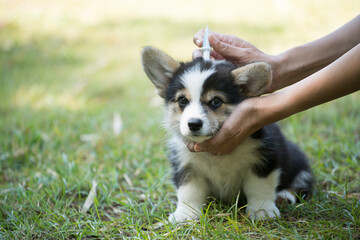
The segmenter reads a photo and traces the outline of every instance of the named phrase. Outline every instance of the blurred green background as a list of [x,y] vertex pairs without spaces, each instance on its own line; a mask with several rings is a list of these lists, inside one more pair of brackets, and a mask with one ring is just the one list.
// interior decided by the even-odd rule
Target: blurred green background
[[[111,234],[114,226],[105,221],[124,222],[119,228],[129,236],[141,236],[142,229],[134,226],[153,223],[167,216],[173,206],[175,195],[170,179],[170,166],[166,159],[164,150],[166,135],[161,127],[162,117],[161,102],[155,95],[154,88],[143,72],[140,63],[140,52],[143,46],[152,45],[161,49],[180,61],[190,60],[193,49],[192,36],[207,25],[214,31],[236,35],[252,43],[266,53],[277,54],[292,47],[322,37],[341,26],[359,14],[360,4],[358,0],[313,0],[291,1],[284,0],[222,1],[117,0],[95,1],[0,0],[0,200],[2,237],[24,238],[29,237],[56,237],[58,232],[65,239],[79,233],[68,230],[75,228],[78,232],[88,230],[91,236],[105,237],[97,230],[105,228],[105,232]],[[360,151],[360,132],[359,128],[360,108],[360,97],[359,92],[296,115],[281,122],[285,134],[300,145],[311,158],[319,192],[330,191],[347,195],[359,193]],[[88,194],[93,178],[99,183],[98,195],[94,205],[101,210],[88,215],[77,212]],[[118,119],[121,115],[122,131],[119,136],[113,133],[113,125]],[[93,221],[95,228],[87,227],[76,221],[83,218]],[[109,210],[116,205],[122,212],[121,216]],[[53,217],[60,214],[67,215],[67,220]],[[336,216],[335,212],[330,212],[328,216]]]
[[180,1],[110,1],[54,1],[34,0],[30,1],[2,0],[0,9],[1,83],[2,108],[17,108],[28,107],[34,110],[61,108],[71,110],[81,110],[95,103],[102,97],[112,101],[126,92],[134,93],[131,97],[122,98],[122,101],[132,102],[132,97],[143,97],[153,90],[142,72],[139,59],[139,52],[144,45],[156,45],[178,60],[190,60],[193,48],[192,37],[200,29],[208,25],[214,31],[236,35],[252,43],[264,51],[271,54],[279,53],[291,47],[320,37],[336,29],[357,15],[360,3],[354,0],[336,1],[288,1],[284,0],[268,1]]

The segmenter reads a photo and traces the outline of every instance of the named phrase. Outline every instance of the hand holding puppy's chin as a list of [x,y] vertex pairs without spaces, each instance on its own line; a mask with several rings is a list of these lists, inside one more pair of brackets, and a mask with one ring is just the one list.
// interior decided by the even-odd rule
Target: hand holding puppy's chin
[[183,139],[183,141],[190,152],[202,152],[204,151],[203,144],[201,144],[210,138],[207,137],[203,139],[192,140],[194,139]]
[[184,140],[184,142],[186,146],[190,152],[195,152],[195,145],[196,143],[192,141]]

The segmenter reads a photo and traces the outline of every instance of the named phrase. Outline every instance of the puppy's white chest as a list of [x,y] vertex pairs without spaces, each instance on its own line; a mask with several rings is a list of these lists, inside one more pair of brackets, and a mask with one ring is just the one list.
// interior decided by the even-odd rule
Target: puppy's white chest
[[223,156],[214,156],[209,153],[190,153],[187,148],[183,150],[179,157],[182,166],[190,165],[194,174],[205,179],[209,183],[210,191],[212,194],[224,200],[228,200],[237,195],[243,186],[243,182],[252,166],[260,161],[259,157],[256,153],[260,143],[256,140],[250,138],[246,140],[229,155]]

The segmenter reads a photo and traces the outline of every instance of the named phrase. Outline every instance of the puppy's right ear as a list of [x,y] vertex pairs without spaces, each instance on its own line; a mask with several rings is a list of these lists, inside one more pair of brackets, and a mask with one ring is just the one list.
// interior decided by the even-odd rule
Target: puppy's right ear
[[180,63],[175,60],[163,52],[156,48],[152,47],[144,47],[141,53],[141,61],[145,72],[149,78],[155,86],[160,97],[165,98],[165,93],[170,80],[175,72],[180,66]]

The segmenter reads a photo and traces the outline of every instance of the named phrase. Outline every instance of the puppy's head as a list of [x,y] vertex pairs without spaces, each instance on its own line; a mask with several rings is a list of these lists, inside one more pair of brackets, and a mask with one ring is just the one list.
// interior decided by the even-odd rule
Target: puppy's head
[[159,95],[165,100],[166,106],[166,126],[182,137],[190,141],[201,142],[212,137],[220,128],[227,117],[229,116],[236,105],[246,98],[260,95],[266,92],[271,83],[272,74],[270,65],[264,62],[252,63],[238,68],[226,61],[205,61],[201,58],[185,63],[180,63],[158,49],[151,47],[145,47],[142,52],[142,64],[145,72],[155,86]]

